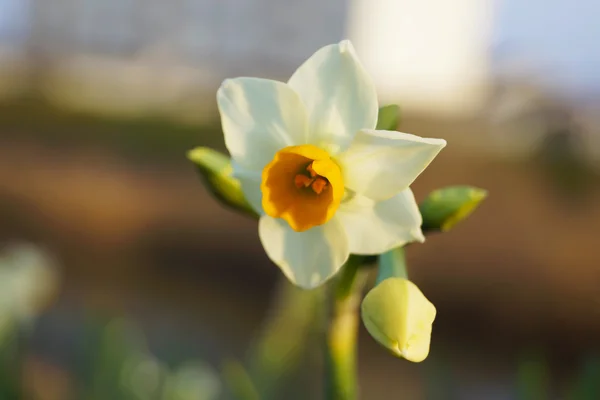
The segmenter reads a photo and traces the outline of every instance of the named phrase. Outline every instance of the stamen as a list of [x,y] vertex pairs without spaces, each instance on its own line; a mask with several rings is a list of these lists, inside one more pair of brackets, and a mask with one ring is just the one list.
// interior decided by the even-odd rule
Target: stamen
[[306,171],[311,175],[309,176],[301,173],[296,175],[294,178],[295,185],[298,189],[311,187],[311,188],[316,194],[320,194],[329,187],[329,181],[316,173],[312,167],[312,163],[306,167]]
[[295,232],[303,232],[313,227],[324,224],[332,218],[339,206],[344,193],[343,177],[340,168],[331,158],[327,152],[311,145],[300,145],[287,147],[278,151],[271,162],[264,167],[261,181],[262,205],[266,214],[274,218],[283,218]]
[[314,181],[311,186],[312,190],[317,194],[321,194],[323,190],[327,189],[329,185],[329,184],[327,180],[321,177],[317,177]]
[[314,178],[318,176],[318,174],[316,173],[312,167],[312,161],[306,168],[308,172],[309,172],[311,177]]
[[299,174],[295,176],[295,185],[298,189],[303,187],[305,188],[309,186],[313,183],[314,179],[302,174]]

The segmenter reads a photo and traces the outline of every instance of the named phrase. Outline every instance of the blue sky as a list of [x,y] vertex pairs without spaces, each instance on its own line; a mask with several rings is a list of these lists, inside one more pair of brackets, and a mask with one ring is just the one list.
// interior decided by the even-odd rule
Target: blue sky
[[22,39],[27,30],[28,8],[29,0],[0,0],[0,39],[8,37],[12,40],[17,40]]
[[524,59],[532,62],[548,85],[555,87],[574,100],[584,100],[590,97],[600,98],[600,0],[497,0],[492,45],[492,57],[494,65],[498,65],[504,60]]

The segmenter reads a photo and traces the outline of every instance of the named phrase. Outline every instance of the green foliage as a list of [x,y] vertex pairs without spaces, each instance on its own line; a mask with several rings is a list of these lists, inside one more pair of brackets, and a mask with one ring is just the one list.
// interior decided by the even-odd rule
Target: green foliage
[[244,364],[233,360],[227,361],[223,367],[223,373],[229,387],[235,397],[241,400],[262,399],[276,399],[281,397],[280,389],[285,383],[285,379],[294,372],[303,361],[311,334],[315,327],[318,310],[322,304],[324,292],[321,288],[308,291],[293,286],[287,279],[281,278],[272,303],[273,307],[270,311],[262,329],[253,341],[248,352],[248,358]]
[[522,356],[519,361],[517,373],[517,398],[523,400],[543,400],[551,398],[550,393],[551,382],[549,369],[547,360],[541,352],[535,351],[530,351]]
[[81,146],[97,149],[108,149],[114,153],[139,163],[155,162],[170,163],[181,159],[181,153],[197,144],[200,137],[201,144],[216,148],[223,148],[223,137],[216,117],[201,123],[184,122],[159,113],[118,116],[71,110],[64,107],[59,107],[41,96],[36,94],[8,101],[0,101],[0,124],[6,132],[18,132],[21,139],[32,139],[51,148]]
[[208,366],[201,362],[196,361],[186,363],[171,372],[167,374],[164,385],[164,388],[161,400],[216,400],[220,391],[220,384],[213,372]]
[[82,391],[77,398],[89,400],[102,400],[106,399],[123,400],[216,400],[220,390],[220,383],[215,372],[201,361],[191,361],[172,369],[157,358],[148,350],[144,334],[134,325],[125,319],[115,319],[106,324],[94,322],[88,325],[85,341],[86,346],[79,352],[85,354],[81,368],[82,374],[80,379],[83,383]]
[[593,353],[587,356],[580,368],[579,373],[575,380],[574,384],[567,398],[571,400],[585,400],[600,399],[600,357],[596,354]]
[[20,376],[25,358],[25,354],[24,341],[21,333],[18,329],[14,329],[9,332],[0,338],[0,399],[13,399],[18,400],[24,398],[24,394],[21,385],[21,376]]
[[399,125],[400,121],[400,111],[399,106],[395,105],[388,105],[382,107],[379,109],[378,118],[376,129],[381,130],[396,130]]
[[[127,321],[122,319],[115,319],[106,324],[90,321],[87,326],[84,347],[80,353],[84,355],[81,380],[84,382],[83,399],[97,400],[110,398],[114,399],[133,400],[143,395],[134,390],[130,390],[135,382],[133,370],[146,353],[144,337],[136,328]],[[148,383],[144,389],[143,397],[152,398],[156,396],[156,387],[159,383],[158,377],[152,375],[152,379],[147,379]]]
[[228,386],[228,388],[234,398],[241,400],[260,400],[261,396],[252,378],[244,366],[240,362],[233,360],[229,360],[223,363],[223,376]]
[[198,147],[188,152],[188,159],[192,161],[196,166],[208,190],[223,204],[233,209],[252,216],[257,216],[246,200],[242,192],[240,182],[231,176],[233,171],[229,157],[215,150],[204,147]]
[[487,197],[487,191],[477,188],[469,186],[452,186],[439,189],[432,192],[419,206],[423,219],[422,228],[424,232],[431,231],[440,231],[445,232],[450,230],[458,223],[467,218],[479,205]]

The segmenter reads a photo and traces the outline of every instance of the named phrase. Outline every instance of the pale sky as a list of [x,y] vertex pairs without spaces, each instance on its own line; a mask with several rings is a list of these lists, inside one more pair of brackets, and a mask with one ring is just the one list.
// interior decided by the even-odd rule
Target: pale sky
[[8,37],[13,41],[21,39],[26,34],[28,18],[28,0],[0,0],[0,40]]
[[[491,42],[492,70],[508,62],[525,62],[534,69],[545,84],[576,100],[584,100],[589,97],[600,98],[600,0],[495,0],[496,10],[494,16],[494,27]],[[27,32],[28,0],[0,0],[0,40],[20,41]]]
[[600,98],[600,1],[596,0],[498,0],[496,5],[495,22],[492,40],[492,65],[499,66],[503,61],[520,59],[531,63],[534,69],[538,71],[547,85],[554,87],[575,100],[584,100],[590,97]]

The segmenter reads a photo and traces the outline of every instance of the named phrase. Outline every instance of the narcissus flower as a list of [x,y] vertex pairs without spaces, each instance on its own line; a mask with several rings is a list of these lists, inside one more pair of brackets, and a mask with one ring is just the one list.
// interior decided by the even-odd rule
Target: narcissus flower
[[415,284],[405,278],[389,278],[384,280],[372,289],[365,297],[361,306],[361,314],[364,325],[372,337],[394,354],[414,362],[421,362],[426,358],[429,352],[432,327],[436,314],[436,310],[432,303],[427,299]]
[[259,236],[269,258],[280,267],[292,283],[304,288],[314,288],[333,276],[345,262],[350,254],[378,254],[408,242],[425,240],[420,228],[422,220],[412,192],[408,187],[446,144],[445,140],[424,138],[400,132],[375,130],[378,116],[378,102],[374,85],[358,59],[351,42],[344,41],[321,48],[296,70],[287,83],[257,78],[226,79],[218,90],[217,98],[226,145],[231,155],[234,172],[248,201],[260,215]]
[[18,326],[27,326],[35,317],[39,315],[54,297],[58,288],[58,275],[54,263],[50,256],[40,249],[28,244],[17,243],[7,246],[0,256],[0,342],[13,329]]

